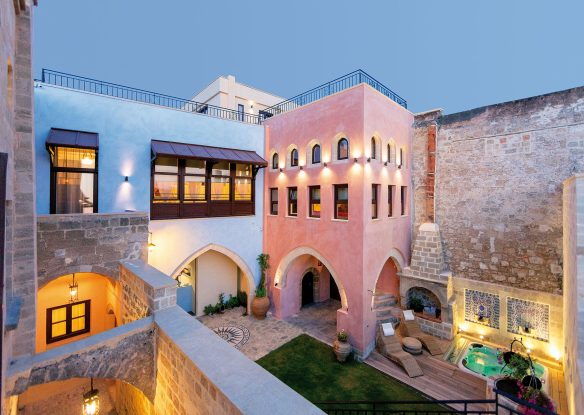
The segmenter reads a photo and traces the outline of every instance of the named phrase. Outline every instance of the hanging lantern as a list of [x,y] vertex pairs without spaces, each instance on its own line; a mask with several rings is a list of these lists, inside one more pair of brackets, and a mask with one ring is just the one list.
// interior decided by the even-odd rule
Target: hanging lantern
[[93,387],[93,378],[91,378],[91,390],[83,394],[84,403],[83,404],[83,415],[95,415],[99,414],[99,391]]
[[73,274],[72,282],[69,286],[69,290],[70,300],[71,303],[76,302],[78,299],[78,285],[76,281],[75,280],[75,274]]

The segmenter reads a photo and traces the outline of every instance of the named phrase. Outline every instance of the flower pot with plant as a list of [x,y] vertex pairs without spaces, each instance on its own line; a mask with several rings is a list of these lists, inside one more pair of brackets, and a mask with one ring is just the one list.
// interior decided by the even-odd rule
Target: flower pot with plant
[[345,362],[353,349],[348,341],[348,333],[344,330],[342,330],[337,333],[337,338],[333,345],[333,349],[337,359],[340,362]]
[[254,298],[251,305],[252,313],[257,319],[262,320],[266,317],[267,311],[269,310],[270,304],[269,299],[267,295],[266,282],[266,271],[269,267],[269,255],[263,253],[258,255],[257,259],[261,272],[261,276],[260,281],[256,289]]

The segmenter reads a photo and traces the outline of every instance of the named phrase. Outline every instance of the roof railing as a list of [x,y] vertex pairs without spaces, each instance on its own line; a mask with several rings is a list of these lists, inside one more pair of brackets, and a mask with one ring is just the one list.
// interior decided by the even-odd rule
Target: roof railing
[[366,83],[389,98],[405,108],[407,108],[407,101],[394,92],[389,88],[360,69],[328,82],[270,107],[264,109],[259,113],[263,119],[292,110],[299,107],[313,102],[336,93],[353,87],[362,83]]
[[161,106],[183,111],[207,115],[213,117],[243,122],[253,124],[261,124],[261,117],[257,115],[206,104],[140,89],[65,73],[43,68],[41,82],[48,84],[123,99]]

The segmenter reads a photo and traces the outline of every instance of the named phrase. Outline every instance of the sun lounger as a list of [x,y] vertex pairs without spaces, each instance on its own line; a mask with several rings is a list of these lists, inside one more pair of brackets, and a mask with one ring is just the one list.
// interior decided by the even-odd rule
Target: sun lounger
[[395,333],[391,324],[392,323],[378,324],[377,341],[377,348],[382,355],[393,361],[402,367],[410,377],[422,376],[423,373],[415,358],[407,352],[403,351],[400,339]]
[[404,310],[403,315],[404,332],[404,336],[412,337],[418,339],[428,351],[432,355],[440,355],[444,353],[442,347],[437,338],[429,334],[423,332],[417,322],[416,322],[414,314],[412,310]]

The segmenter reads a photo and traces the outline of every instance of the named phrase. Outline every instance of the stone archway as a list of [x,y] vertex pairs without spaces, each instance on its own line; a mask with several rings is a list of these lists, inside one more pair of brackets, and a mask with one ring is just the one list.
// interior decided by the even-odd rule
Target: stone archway
[[295,260],[304,255],[312,256],[322,263],[324,267],[326,267],[338,288],[341,298],[341,309],[347,311],[348,309],[348,302],[346,292],[342,283],[339,278],[337,273],[329,261],[325,258],[317,251],[309,247],[299,247],[289,252],[280,262],[276,270],[274,278],[274,286],[283,289],[287,287],[287,273]]
[[74,266],[69,266],[63,267],[58,270],[54,270],[50,273],[43,274],[39,272],[37,283],[38,285],[37,291],[50,282],[67,275],[82,273],[87,273],[96,274],[108,278],[110,281],[115,283],[119,281],[119,273],[113,273],[111,269],[105,267],[94,265],[78,265]]
[[[378,291],[378,287],[389,282],[382,280],[388,277],[387,273],[391,273],[392,279],[397,279],[397,281],[392,281],[391,284],[393,288],[391,293],[395,295],[399,300],[400,294],[400,288],[399,288],[401,273],[406,265],[404,257],[398,249],[392,248],[388,253],[384,261],[379,266],[375,282],[373,286],[373,291],[374,293]],[[382,288],[381,291],[387,291],[389,288]]]
[[249,289],[249,292],[247,296],[247,304],[246,308],[249,313],[250,311],[251,302],[255,294],[256,282],[252,270],[241,256],[240,256],[226,247],[216,244],[211,243],[197,250],[192,254],[187,257],[184,261],[179,264],[171,274],[173,276],[180,274],[183,269],[195,259],[207,252],[214,251],[223,254],[234,262],[242,271],[247,281]]

